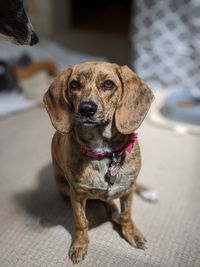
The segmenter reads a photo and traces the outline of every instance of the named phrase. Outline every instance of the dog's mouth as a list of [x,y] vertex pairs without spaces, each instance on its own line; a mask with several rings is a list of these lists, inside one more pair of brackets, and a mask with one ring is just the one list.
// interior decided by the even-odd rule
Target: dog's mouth
[[97,118],[85,117],[78,114],[75,117],[75,124],[80,125],[82,125],[86,127],[94,127],[100,125],[106,125],[108,122],[109,121],[102,118]]
[[13,37],[15,40],[17,44],[24,45],[28,45],[32,46],[38,43],[39,41],[38,37],[34,31],[28,31],[27,34],[18,32],[13,32]]
[[1,25],[2,26],[1,28],[2,34],[12,41],[13,43],[21,45],[33,45],[38,43],[39,41],[38,37],[30,23],[26,24],[28,25],[23,25],[23,27],[21,29],[17,29],[10,26],[9,24]]
[[75,119],[75,123],[80,125],[92,127],[92,126],[96,126],[100,124],[100,121],[98,120],[85,117],[81,116],[76,116]]

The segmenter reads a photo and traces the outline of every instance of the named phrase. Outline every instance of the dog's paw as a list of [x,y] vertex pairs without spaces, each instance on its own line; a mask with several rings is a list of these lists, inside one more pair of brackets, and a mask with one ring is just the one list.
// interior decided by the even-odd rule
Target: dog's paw
[[135,247],[136,248],[144,250],[146,248],[145,246],[146,240],[145,238],[139,230],[134,224],[125,224],[127,225],[122,225],[122,233],[123,237],[127,240],[130,245]]
[[86,242],[87,243],[83,243],[73,242],[71,246],[68,253],[69,257],[72,261],[75,264],[79,263],[81,261],[85,258],[85,256],[87,253],[87,249],[88,243]]

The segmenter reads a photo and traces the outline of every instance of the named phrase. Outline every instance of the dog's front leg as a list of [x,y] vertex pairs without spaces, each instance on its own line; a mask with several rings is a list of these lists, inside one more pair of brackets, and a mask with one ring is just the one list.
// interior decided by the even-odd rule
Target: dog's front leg
[[69,256],[73,263],[77,263],[84,259],[85,256],[87,252],[87,248],[89,240],[88,235],[88,222],[86,218],[85,211],[86,199],[76,194],[72,188],[70,191],[70,196],[73,209],[75,224],[75,231],[72,243],[69,252]]
[[123,196],[120,198],[121,212],[120,221],[122,232],[123,237],[133,246],[137,248],[144,249],[145,247],[145,243],[146,241],[142,234],[137,227],[136,227],[131,218],[131,208],[133,192],[132,191],[127,194]]

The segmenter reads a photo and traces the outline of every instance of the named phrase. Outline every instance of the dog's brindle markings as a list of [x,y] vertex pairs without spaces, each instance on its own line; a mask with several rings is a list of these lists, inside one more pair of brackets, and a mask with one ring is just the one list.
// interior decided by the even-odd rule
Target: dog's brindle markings
[[22,0],[0,0],[0,33],[7,37],[16,43],[22,45],[32,45],[37,44],[39,40],[32,25],[29,21],[25,12]]
[[[44,97],[44,103],[49,114],[52,123],[56,130],[52,143],[52,154],[54,170],[56,181],[62,193],[70,195],[72,205],[74,213],[75,227],[75,232],[70,250],[69,255],[74,264],[80,262],[84,257],[87,251],[88,241],[88,222],[85,215],[85,207],[87,199],[99,199],[105,202],[112,215],[112,220],[121,225],[121,231],[123,236],[132,246],[143,249],[146,240],[131,219],[131,208],[132,196],[137,187],[135,183],[141,167],[141,161],[140,150],[138,142],[135,143],[131,153],[124,153],[119,160],[120,164],[120,168],[118,173],[115,178],[114,184],[112,184],[105,178],[108,171],[110,161],[110,157],[104,157],[97,159],[89,157],[83,154],[80,149],[81,145],[88,149],[95,151],[108,152],[121,150],[126,143],[130,135],[139,127],[146,115],[154,98],[153,93],[141,79],[126,66],[121,67],[117,65],[103,62],[86,62],[71,67],[67,69],[55,79]],[[120,213],[113,199],[119,197],[121,206],[121,211]],[[86,104],[86,110],[79,109]]]

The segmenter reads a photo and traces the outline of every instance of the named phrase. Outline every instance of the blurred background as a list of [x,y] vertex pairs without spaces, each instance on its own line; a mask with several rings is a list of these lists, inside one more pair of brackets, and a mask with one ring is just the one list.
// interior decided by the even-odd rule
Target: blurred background
[[[145,80],[153,90],[160,90],[165,100],[159,108],[160,113],[154,116],[155,121],[162,124],[162,119],[168,119],[196,125],[200,123],[199,101],[200,97],[200,77],[199,73],[200,67],[200,5],[198,0],[163,1],[127,0],[94,1],[90,0],[83,1],[79,0],[60,0],[56,1],[50,0],[25,0],[24,5],[30,19],[40,37],[40,44],[32,48],[26,47],[18,47],[1,41],[1,59],[12,63],[11,73],[22,61],[29,61],[50,60],[50,67],[47,63],[46,68],[37,70],[37,67],[27,75],[24,67],[25,74],[18,71],[15,77],[9,77],[16,82],[4,84],[0,79],[0,90],[5,92],[7,86],[12,92],[13,87],[24,90],[27,96],[35,98],[37,93],[40,101],[44,91],[44,86],[49,85],[47,74],[53,76],[65,67],[78,62],[97,59],[128,65]],[[34,83],[41,85],[39,89],[35,90]],[[5,94],[1,98],[5,104]],[[6,78],[2,74],[2,80]]]
[[67,48],[70,49],[95,56],[99,56],[107,58],[107,60],[123,64],[130,62],[130,51],[131,47],[130,42],[131,13],[132,7],[132,0],[127,0],[123,1],[117,0],[118,1],[110,0],[111,1],[101,0],[96,1],[88,0],[84,1],[78,0],[62,0],[56,1],[46,0],[44,1],[28,1],[28,6],[31,10],[31,18],[41,37],[44,36],[61,44]]
[[[69,202],[65,203],[60,197],[53,182],[50,145],[54,131],[42,102],[43,95],[56,75],[66,67],[83,61],[102,60],[129,66],[149,85],[155,94],[155,98],[147,117],[138,131],[143,161],[143,166],[139,178],[143,184],[155,189],[159,195],[159,202],[154,205],[149,205],[137,197],[134,206],[134,216],[148,240],[148,248],[144,253],[129,247],[115,232],[101,205],[96,203],[88,212],[91,222],[91,241],[88,256],[81,266],[113,266],[140,267],[145,266],[160,267],[191,266],[200,267],[199,249],[200,245],[200,214],[199,210],[200,192],[200,75],[200,0],[195,0],[41,0],[24,0],[25,9],[40,39],[40,43],[32,47],[15,45],[0,39],[0,192],[0,265],[4,267],[21,266],[71,266],[66,251],[70,245],[73,228],[72,210]],[[112,232],[113,236],[108,235]]]

